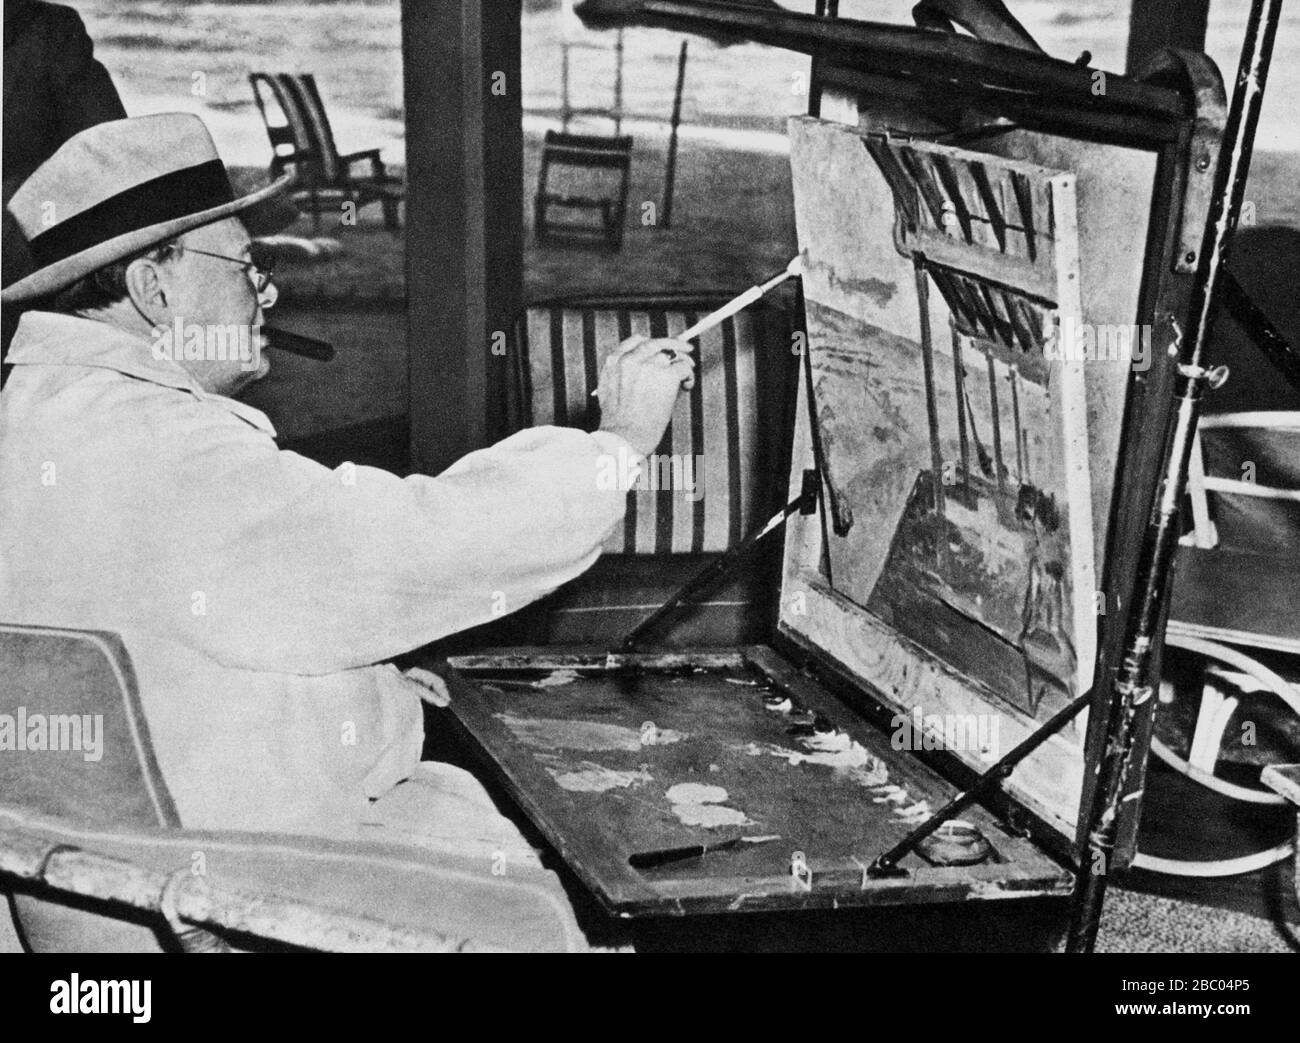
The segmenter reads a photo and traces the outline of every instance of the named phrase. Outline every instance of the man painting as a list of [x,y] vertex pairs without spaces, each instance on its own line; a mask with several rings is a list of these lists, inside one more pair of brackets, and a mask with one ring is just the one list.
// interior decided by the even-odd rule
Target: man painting
[[[437,699],[383,660],[530,603],[587,569],[624,511],[625,494],[597,482],[602,457],[629,453],[640,460],[659,443],[681,387],[694,379],[680,342],[630,339],[606,362],[599,386],[603,423],[599,431],[532,428],[464,458],[439,477],[406,477],[348,464],[333,471],[277,446],[267,417],[229,396],[268,369],[257,334],[275,287],[253,261],[242,221],[284,184],[236,199],[201,119],[169,113],[104,123],[74,136],[15,193],[9,208],[29,240],[37,270],[4,291],[4,301],[28,304],[9,355],[14,370],[0,398],[0,598],[7,621],[118,631],[132,656],[160,767],[187,828],[268,830],[363,838],[370,823],[463,849],[527,848],[468,773],[418,763],[424,736],[420,694]],[[209,351],[212,330],[245,330],[253,352]]]

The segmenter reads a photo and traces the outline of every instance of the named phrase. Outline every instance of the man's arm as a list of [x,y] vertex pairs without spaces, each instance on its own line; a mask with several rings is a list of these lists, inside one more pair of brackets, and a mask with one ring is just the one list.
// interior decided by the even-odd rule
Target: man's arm
[[[664,355],[661,342],[628,343],[601,378],[609,430],[590,433],[553,427],[529,429],[465,457],[439,476],[400,478],[378,469],[346,464],[332,471],[293,453],[279,451],[263,436],[232,419],[195,437],[175,437],[178,504],[151,553],[165,559],[149,568],[168,585],[139,600],[143,611],[153,615],[166,603],[168,616],[156,622],[230,667],[318,674],[366,665],[517,610],[585,571],[599,555],[601,545],[625,511],[629,470],[661,437],[682,383],[691,379],[690,362]],[[191,611],[195,593],[201,593],[202,614]]]

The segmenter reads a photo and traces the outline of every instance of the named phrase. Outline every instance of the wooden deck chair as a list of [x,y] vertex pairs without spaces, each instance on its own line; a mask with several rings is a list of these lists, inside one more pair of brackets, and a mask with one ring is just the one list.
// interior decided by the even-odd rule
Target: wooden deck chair
[[[1179,735],[1178,720],[1190,715],[1161,710],[1151,748],[1157,757],[1196,782],[1232,799],[1258,805],[1284,805],[1285,798],[1267,788],[1242,785],[1222,777],[1221,764],[1252,764],[1264,755],[1237,742],[1242,733],[1231,725],[1244,700],[1260,692],[1274,695],[1280,718],[1300,722],[1300,690],[1286,664],[1300,667],[1300,463],[1300,412],[1216,414],[1202,418],[1192,452],[1188,494],[1192,527],[1179,548],[1165,643],[1200,665],[1188,695],[1199,700],[1188,737]],[[1247,872],[1285,857],[1292,848],[1286,845],[1238,858],[1192,864],[1140,854],[1137,866],[1163,872],[1223,876]],[[1176,701],[1181,687],[1166,679],[1160,697],[1167,707]],[[1294,723],[1282,733],[1300,734]]]
[[[354,203],[358,209],[376,201],[383,207],[385,226],[394,231],[400,229],[399,206],[405,195],[401,179],[387,173],[378,148],[342,155],[338,152],[327,112],[312,74],[254,72],[248,78],[272,148],[271,175],[276,178],[289,169],[297,176],[290,196],[299,205],[311,209],[318,231],[322,211],[335,210],[344,202]],[[364,160],[371,166],[368,174],[353,174],[353,167]],[[272,122],[276,107],[284,122]]]
[[[761,301],[698,338],[696,387],[683,397],[638,487],[629,491],[625,523],[607,540],[604,556],[590,572],[544,603],[547,621],[537,638],[547,644],[610,640],[634,626],[704,562],[737,543],[784,502],[789,401],[797,358],[791,351],[791,322],[783,309]],[[594,430],[599,421],[597,399],[592,397],[605,356],[628,335],[673,336],[731,297],[721,294],[618,298],[574,298],[530,304],[516,322],[513,378],[508,412],[512,429],[551,424]],[[762,579],[752,574],[730,582],[682,622],[696,629],[690,643],[734,643],[757,634],[757,626],[746,635],[745,620],[763,605]]]
[[[538,243],[560,240],[598,243],[618,252],[622,244],[629,188],[632,141],[630,136],[603,137],[548,130],[545,134],[537,194],[535,198],[535,230]],[[557,191],[551,186],[557,171],[588,171],[588,183],[608,179],[611,183],[606,193],[597,194],[599,187],[588,187],[581,191]],[[570,217],[558,221],[552,213],[556,210],[595,212],[596,223]],[[559,175],[572,178],[573,173]]]
[[0,899],[0,919],[12,908],[28,950],[43,952],[213,951],[291,947],[360,951],[579,950],[587,947],[562,897],[530,866],[512,866],[509,878],[494,876],[482,860],[398,843],[345,842],[313,837],[187,829],[180,820],[155,756],[130,660],[120,639],[112,633],[0,624],[0,726],[7,739],[0,761]]

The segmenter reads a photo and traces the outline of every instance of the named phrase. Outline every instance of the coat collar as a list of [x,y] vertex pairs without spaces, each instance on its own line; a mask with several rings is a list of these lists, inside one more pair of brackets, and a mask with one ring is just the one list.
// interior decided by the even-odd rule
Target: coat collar
[[100,321],[53,312],[29,311],[22,315],[6,359],[8,364],[80,367],[109,369],[137,379],[187,392],[199,400],[223,408],[274,438],[276,431],[268,418],[259,410],[230,398],[204,391],[186,369],[173,360],[154,357],[147,338]]

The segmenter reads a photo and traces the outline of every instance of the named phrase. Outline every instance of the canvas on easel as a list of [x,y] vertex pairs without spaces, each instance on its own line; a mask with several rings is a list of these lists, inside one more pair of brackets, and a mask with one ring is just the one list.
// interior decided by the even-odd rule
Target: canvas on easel
[[[1121,408],[1131,357],[1091,360],[1082,348],[1091,314],[1081,273],[1078,180],[1074,170],[803,116],[790,123],[796,218],[802,255],[811,388],[803,386],[795,451],[811,456],[815,434],[825,474],[823,522],[796,518],[788,545],[782,624],[796,639],[829,651],[852,675],[870,677],[891,703],[922,716],[1001,716],[1005,749],[1092,685],[1105,520],[1117,458],[1109,420]],[[1078,804],[1083,723],[1056,738],[1018,774],[1024,800],[1067,827]],[[976,769],[988,761],[976,750],[953,750]]]
[[[835,588],[958,669],[1034,714],[1045,698],[1057,703],[1088,687],[1095,649],[1093,544],[1083,363],[1059,350],[1062,332],[1082,325],[1073,174],[938,145],[867,137],[836,125],[799,121],[793,132],[806,307],[817,411],[835,514],[830,570]],[[884,216],[896,226],[864,250],[863,226]],[[836,179],[798,175],[820,161],[837,170]]]

